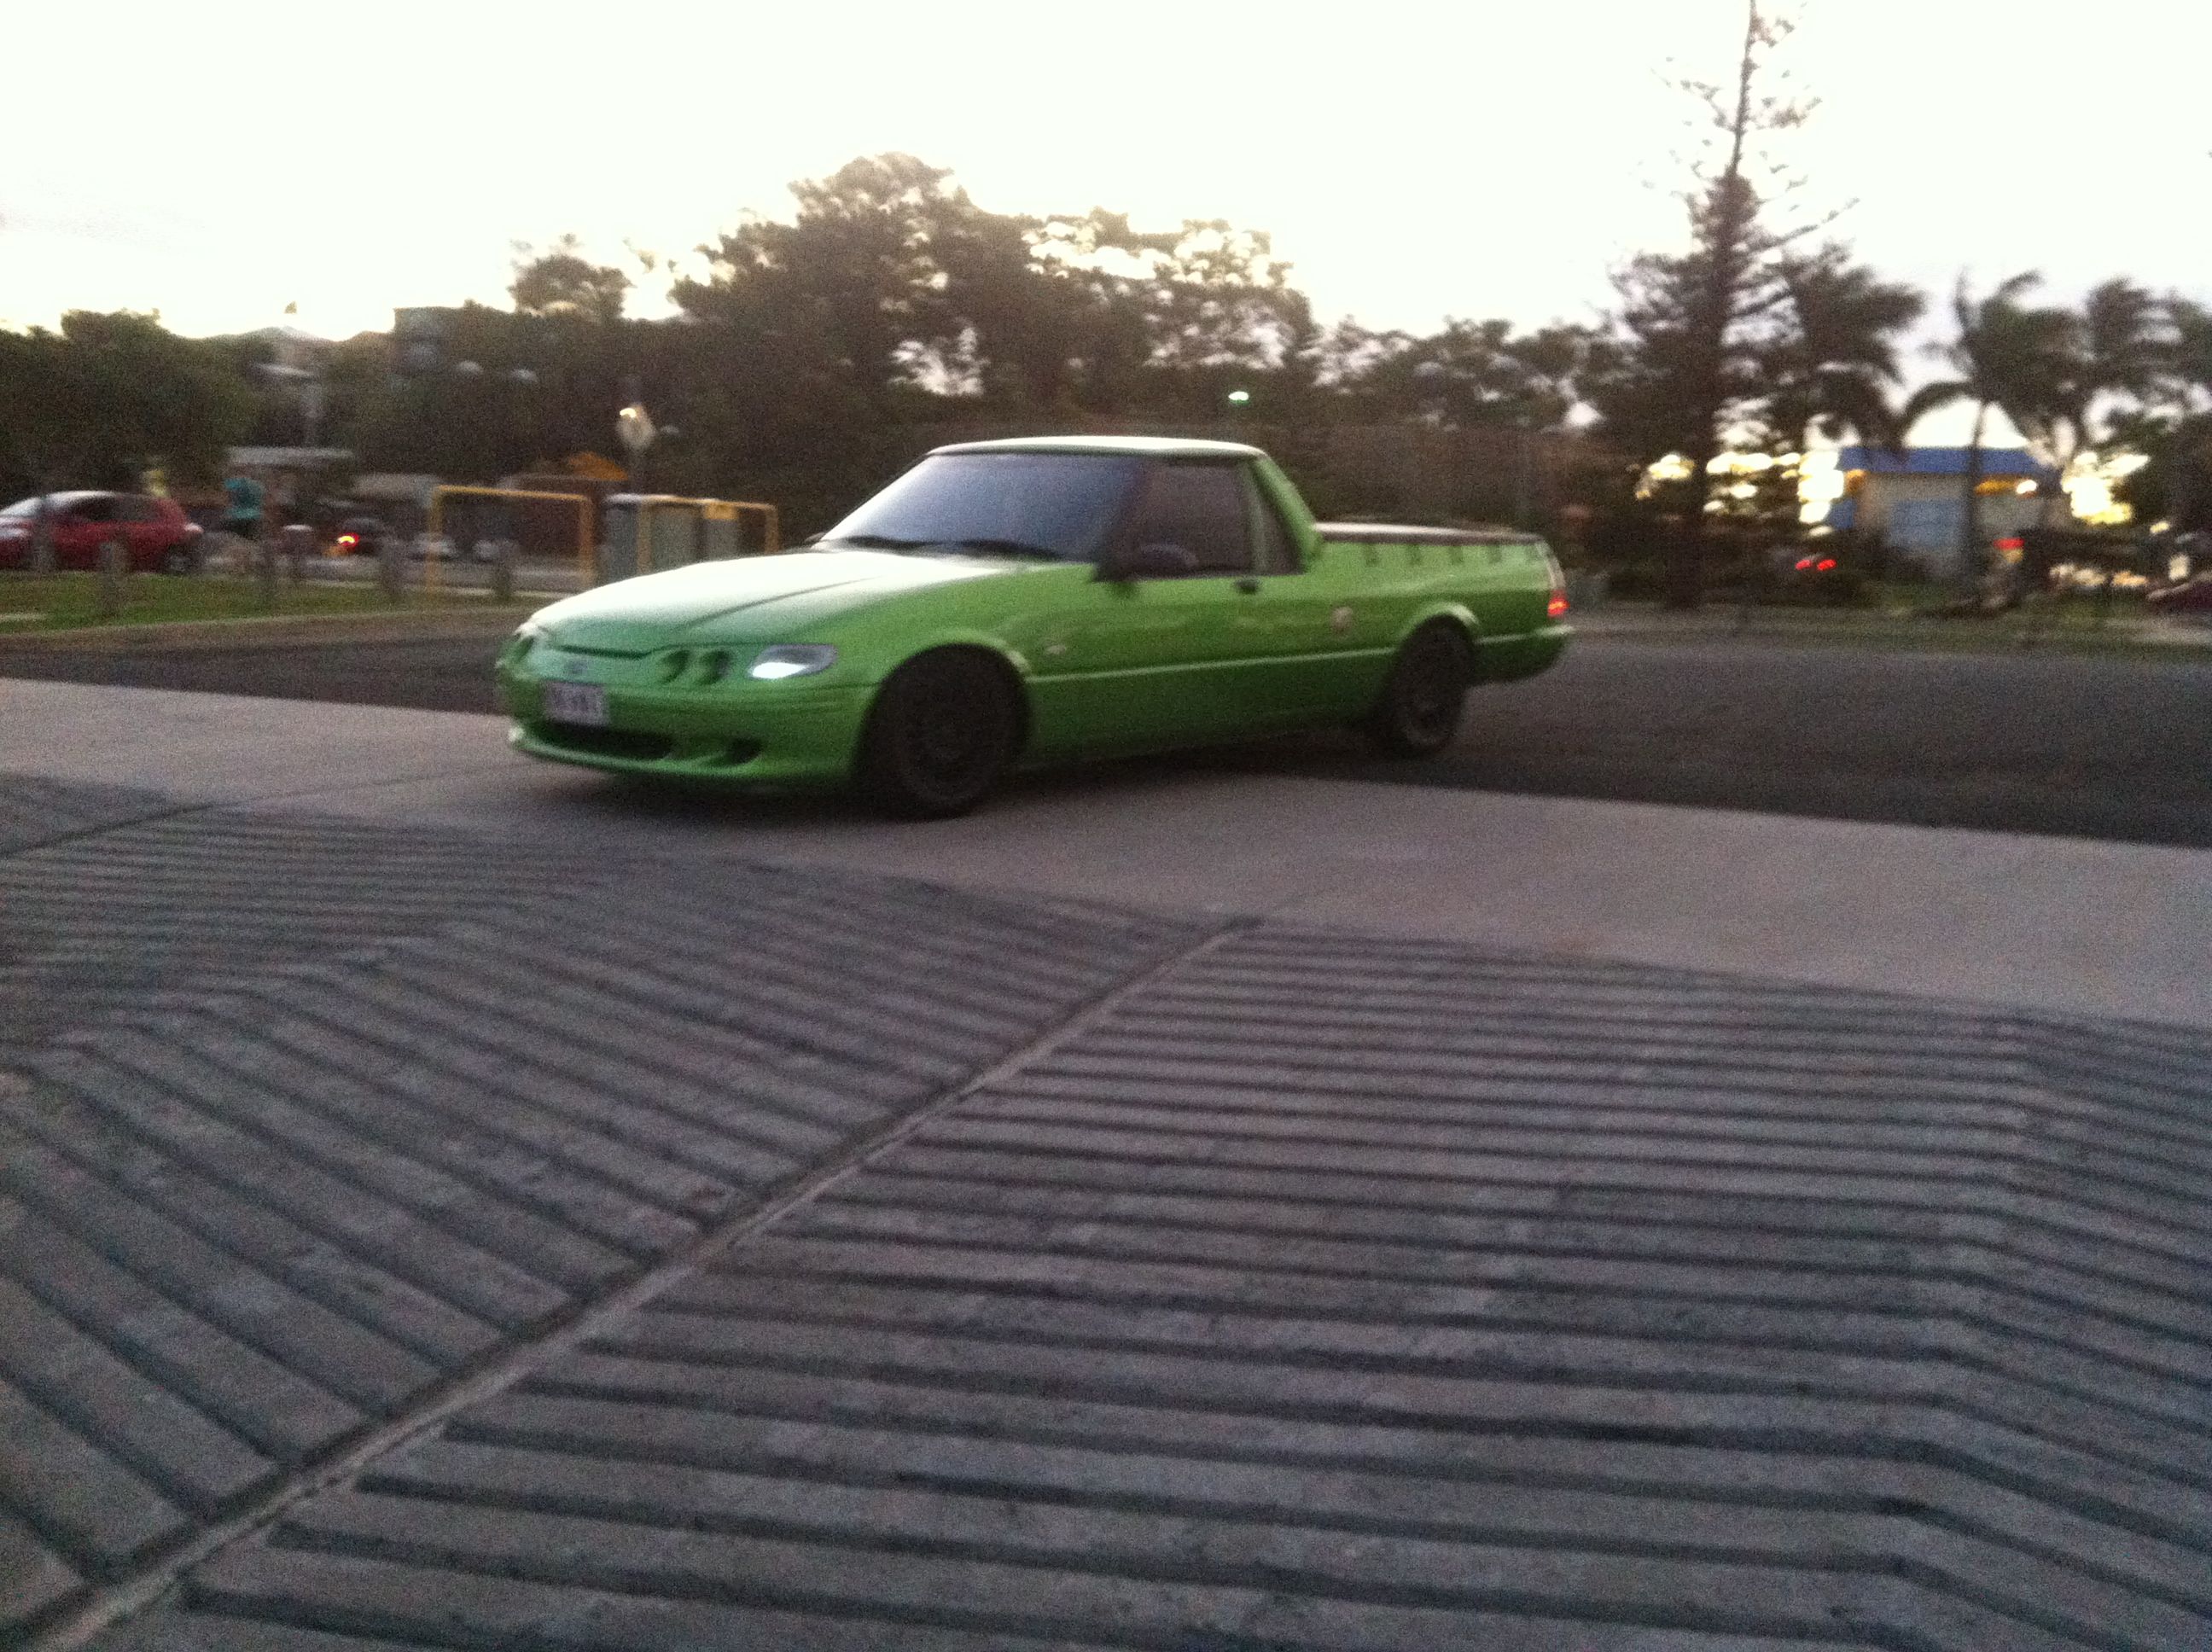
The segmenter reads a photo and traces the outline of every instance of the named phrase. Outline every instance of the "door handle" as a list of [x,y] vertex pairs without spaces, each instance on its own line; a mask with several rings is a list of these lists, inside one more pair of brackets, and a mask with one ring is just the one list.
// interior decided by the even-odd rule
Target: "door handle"
[[1248,595],[1255,595],[1261,591],[1261,583],[1256,578],[1239,578],[1236,582],[1236,588],[1239,592]]

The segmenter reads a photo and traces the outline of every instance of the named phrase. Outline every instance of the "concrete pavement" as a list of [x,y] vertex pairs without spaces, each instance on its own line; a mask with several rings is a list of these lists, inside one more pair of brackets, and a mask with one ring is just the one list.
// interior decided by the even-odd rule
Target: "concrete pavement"
[[[0,1638],[115,1652],[695,1652],[702,1648],[1525,1649],[1531,1652],[2197,1649],[2212,1641],[2212,1037],[2186,988],[2189,923],[2094,940],[2100,977],[1993,959],[1968,998],[1901,994],[1879,977],[2013,944],[2001,884],[2046,923],[2086,891],[2150,924],[2128,880],[2159,874],[2201,897],[2205,853],[1840,825],[1815,902],[1777,877],[1728,896],[1729,854],[1777,859],[1808,823],[1140,766],[1032,782],[970,822],[893,829],[827,804],[673,800],[509,759],[489,719],[0,683]],[[2171,1025],[2084,1013],[2140,1001],[2148,978]]]
[[497,718],[0,679],[0,772],[137,787],[222,805],[300,805],[366,821],[488,828],[586,848],[611,838],[667,853],[872,869],[980,889],[1052,893],[1176,912],[1256,915],[1541,952],[1732,971],[1807,983],[1929,993],[1990,1004],[2212,1026],[2212,851],[2033,835],[1933,829],[1576,799],[1517,796],[1161,765],[1117,765],[1028,780],[971,819],[920,828],[874,822],[837,801],[659,795],[510,756]]

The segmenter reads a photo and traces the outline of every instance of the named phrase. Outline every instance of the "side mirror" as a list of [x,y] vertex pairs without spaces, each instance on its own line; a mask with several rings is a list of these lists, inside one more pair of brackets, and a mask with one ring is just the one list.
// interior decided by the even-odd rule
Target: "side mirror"
[[1170,542],[1152,542],[1138,544],[1114,557],[1102,570],[1101,578],[1120,581],[1185,576],[1197,571],[1197,557],[1183,545]]

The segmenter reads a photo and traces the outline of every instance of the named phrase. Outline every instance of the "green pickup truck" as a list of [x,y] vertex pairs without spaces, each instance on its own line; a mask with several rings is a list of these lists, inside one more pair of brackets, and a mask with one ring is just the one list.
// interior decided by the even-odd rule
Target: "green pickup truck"
[[945,817],[973,807],[1011,768],[1354,722],[1383,750],[1415,757],[1439,751],[1455,736],[1470,686],[1535,674],[1559,658],[1569,636],[1561,574],[1545,544],[1527,533],[1316,523],[1291,483],[1261,450],[1233,443],[1126,437],[1052,437],[939,448],[806,548],[782,555],[705,563],[616,583],[553,604],[525,623],[501,649],[496,677],[518,749],[546,759],[620,771],[763,787],[848,783],[884,810],[910,817]]

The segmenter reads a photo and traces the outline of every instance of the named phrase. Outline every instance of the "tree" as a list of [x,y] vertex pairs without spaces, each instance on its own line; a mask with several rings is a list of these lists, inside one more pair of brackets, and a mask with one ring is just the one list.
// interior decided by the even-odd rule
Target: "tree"
[[582,256],[580,241],[574,234],[566,234],[545,252],[537,253],[528,243],[515,242],[514,278],[508,289],[516,311],[526,315],[568,318],[608,325],[620,319],[632,282],[618,266],[593,264]]
[[9,413],[0,430],[0,465],[39,491],[64,485],[130,488],[148,466],[156,465],[188,483],[210,480],[220,473],[227,448],[244,435],[254,414],[252,391],[218,347],[172,334],[152,314],[76,311],[64,316],[58,332],[0,333],[0,403]]
[[2023,303],[2024,296],[2040,282],[2037,273],[2027,270],[2002,282],[1985,298],[1975,300],[1962,273],[1952,298],[1954,337],[1933,348],[1955,376],[1923,385],[1909,400],[1902,416],[1907,428],[1930,410],[1963,401],[1975,405],[1963,481],[1959,549],[1963,568],[1978,569],[1985,553],[1978,509],[1983,447],[1989,411],[1999,408],[2024,432],[2048,420],[2066,376],[2075,323],[2064,311]]
[[792,185],[799,207],[793,223],[750,219],[702,251],[709,262],[707,279],[678,281],[672,295],[685,313],[780,355],[805,357],[804,371],[828,374],[861,395],[880,401],[889,389],[913,380],[921,355],[956,346],[960,331],[945,297],[946,279],[937,246],[947,218],[973,209],[964,192],[949,186],[950,173],[901,153],[854,160],[827,179]]
[[1558,430],[1577,402],[1577,381],[1589,355],[1591,338],[1588,329],[1561,324],[1517,335],[1508,321],[1449,319],[1441,331],[1425,337],[1398,331],[1375,333],[1348,319],[1330,331],[1319,343],[1322,381],[1352,407],[1370,418],[1416,417],[1444,427],[1504,426],[1537,431]]
[[2123,483],[2123,494],[2139,511],[2165,518],[2178,533],[2212,526],[2212,307],[2174,295],[2161,305],[2165,335],[2157,343],[2153,393],[2115,420],[2106,437],[2146,455],[2148,464]]
[[1311,331],[1310,313],[1265,235],[1217,220],[1190,220],[1170,230],[1138,230],[1125,215],[1099,210],[1030,217],[988,212],[952,184],[949,172],[901,154],[854,160],[828,179],[793,185],[799,209],[793,223],[750,220],[707,248],[708,277],[677,283],[675,299],[689,314],[816,357],[815,363],[870,397],[913,385],[1042,405],[1073,398],[1104,404],[1197,380],[1279,369]]
[[[2068,316],[2064,328],[2053,327],[2047,378],[2023,398],[2020,425],[2024,435],[2044,450],[2062,477],[2078,455],[2099,444],[2109,432],[2114,398],[2141,398],[2149,394],[2160,378],[2164,354],[2158,303],[2148,291],[2123,278],[2113,278],[2091,290],[2079,312]],[[2039,505],[2039,525],[2047,526],[2060,501],[2059,489],[2045,492]]]
[[1619,301],[1604,347],[1593,352],[1589,394],[1612,441],[1648,460],[1678,452],[1687,461],[1686,531],[1674,548],[1668,599],[1676,606],[1694,606],[1700,598],[1702,536],[1711,489],[1710,467],[1735,428],[1756,416],[1761,358],[1773,317],[1786,303],[1785,263],[1790,248],[1813,227],[1775,228],[1769,196],[1787,191],[1787,177],[1763,155],[1765,140],[1802,125],[1814,106],[1786,90],[1787,76],[1771,61],[1793,25],[1755,0],[1746,0],[1744,33],[1729,82],[1681,82],[1705,110],[1709,144],[1684,197],[1688,209],[1689,248],[1682,253],[1640,255],[1615,276]]
[[1881,280],[1832,243],[1808,257],[1784,258],[1778,269],[1784,300],[1775,313],[1773,328],[1758,350],[1764,389],[1759,415],[1765,446],[1782,452],[1798,451],[1812,433],[1833,440],[1851,434],[1867,442],[1895,448],[1904,440],[1903,421],[1892,397],[1899,380],[1899,338],[1924,311],[1924,300],[1914,288]]

